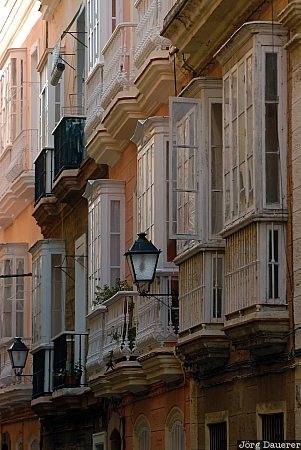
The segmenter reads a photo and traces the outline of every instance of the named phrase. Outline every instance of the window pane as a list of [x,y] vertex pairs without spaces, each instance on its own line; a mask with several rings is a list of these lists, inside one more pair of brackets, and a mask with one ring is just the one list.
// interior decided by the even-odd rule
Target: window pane
[[277,153],[267,153],[266,156],[266,197],[267,203],[278,203],[279,201],[279,157]]
[[279,149],[278,126],[278,100],[277,77],[277,53],[266,53],[265,76],[265,154],[266,156],[265,161],[266,169],[265,173],[266,177],[266,203],[279,203],[280,199],[279,179],[280,175],[279,170]]
[[252,94],[253,96],[252,87],[252,56],[251,56],[247,58],[246,67],[246,80],[247,102],[247,106],[249,106],[253,103]]
[[266,56],[266,68],[265,91],[265,95],[266,101],[276,101],[277,99],[277,53],[267,53]]
[[223,227],[222,207],[223,195],[223,184],[222,186],[223,178],[222,151],[222,104],[213,104],[211,110],[211,230],[212,234],[217,234]]
[[237,70],[235,70],[232,75],[232,115],[232,119],[236,118],[237,116]]

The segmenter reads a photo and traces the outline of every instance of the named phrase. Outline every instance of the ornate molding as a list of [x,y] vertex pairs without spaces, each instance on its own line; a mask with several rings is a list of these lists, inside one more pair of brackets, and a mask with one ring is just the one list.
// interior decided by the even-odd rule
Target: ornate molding
[[301,1],[299,0],[295,0],[291,2],[278,14],[279,21],[283,24],[283,26],[286,28],[291,31],[295,33],[297,32],[301,32]]

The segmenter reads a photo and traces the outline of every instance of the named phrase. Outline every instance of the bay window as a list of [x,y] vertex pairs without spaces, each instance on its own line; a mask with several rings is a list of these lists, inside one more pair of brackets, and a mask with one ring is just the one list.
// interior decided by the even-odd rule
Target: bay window
[[125,181],[103,179],[103,180],[89,180],[84,196],[88,199],[88,269],[89,291],[89,309],[93,308],[97,288],[105,285],[114,286],[117,280],[123,278],[124,274],[124,253],[125,249],[124,238],[124,223],[125,193],[124,189],[125,185]]
[[[286,131],[285,127],[286,75],[286,58],[284,46],[287,39],[286,33],[279,24],[274,24],[270,22],[249,22],[239,29],[219,51],[216,56],[224,68],[223,87],[223,99],[224,119],[223,123],[224,143],[224,219],[226,229],[245,218],[256,213],[267,214],[272,211],[282,211],[286,206],[285,202],[286,192]],[[238,50],[247,43],[248,50],[243,54]]]
[[136,143],[138,148],[137,159],[137,232],[146,232],[147,238],[154,242],[156,246],[163,251],[158,263],[158,269],[168,268],[172,265],[171,261],[175,255],[175,241],[170,239],[168,209],[169,200],[168,195],[169,171],[169,158],[170,152],[168,134],[168,117],[155,116],[147,119],[148,120],[138,122],[132,141]]
[[10,49],[6,60],[0,70],[1,77],[0,80],[0,110],[1,122],[0,133],[1,151],[2,153],[9,144],[10,146],[24,128],[25,124],[23,122],[25,114],[25,90],[24,92],[25,72],[26,54],[25,50],[19,49]]
[[4,244],[0,250],[0,261],[1,273],[4,277],[0,281],[0,303],[1,325],[1,338],[16,336],[23,336],[30,332],[26,329],[25,322],[25,303],[28,298],[28,293],[29,287],[27,278],[20,276],[28,270],[28,265],[27,244]]
[[65,294],[65,274],[62,268],[63,263],[65,259],[65,245],[64,241],[52,239],[54,240],[44,240],[38,241],[30,250],[33,259],[32,268],[32,334],[33,346],[37,347],[42,344],[49,344],[52,338],[61,332],[64,328]]

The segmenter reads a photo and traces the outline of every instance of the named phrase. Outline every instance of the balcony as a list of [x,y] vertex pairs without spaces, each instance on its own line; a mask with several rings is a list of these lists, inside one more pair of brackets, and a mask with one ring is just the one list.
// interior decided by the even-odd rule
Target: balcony
[[112,137],[116,139],[129,139],[134,130],[137,119],[143,117],[137,107],[137,98],[139,94],[137,89],[134,85],[134,81],[136,74],[136,69],[134,64],[135,36],[136,24],[132,23],[121,23],[116,28],[103,50],[104,60],[103,83],[103,91],[101,99],[101,106],[104,110],[103,117],[103,124]]
[[100,124],[102,119],[103,109],[101,105],[101,101],[103,93],[103,64],[98,64],[93,71],[89,76],[86,82],[86,91],[87,113],[87,118],[85,126],[85,132],[88,142],[92,137],[94,132]]
[[136,41],[137,43],[134,54],[134,61],[138,71],[144,63],[148,60],[152,52],[168,49],[171,44],[169,40],[161,36],[160,33],[163,26],[163,21],[165,16],[169,11],[175,2],[174,0],[137,0],[134,5],[138,13],[138,22],[136,32]]
[[285,224],[268,223],[254,223],[226,238],[227,269],[225,277],[226,291],[226,305],[224,331],[237,349],[249,350],[254,357],[261,357],[282,352],[286,349],[289,326],[288,306],[286,302],[285,281],[285,273],[286,263],[284,251],[284,242]]
[[180,363],[174,355],[172,346],[177,339],[174,326],[177,326],[176,314],[172,305],[172,295],[169,301],[160,299],[140,297],[136,291],[120,291],[112,297],[96,307],[88,316],[90,332],[87,365],[90,374],[88,382],[94,393],[98,396],[128,392],[139,392],[145,390],[149,384],[160,381],[167,382],[178,380],[182,374]]
[[139,97],[139,105],[145,116],[153,115],[156,110],[164,103],[168,103],[168,97],[174,94],[175,87],[174,86],[175,81],[173,69],[173,59],[170,58],[169,49],[171,44],[170,40],[160,35],[163,25],[164,18],[175,2],[174,0],[138,0],[134,3],[138,13],[138,22],[136,32],[136,41],[137,43],[134,54],[134,60],[137,71],[135,82],[135,86],[143,95]]
[[37,130],[23,130],[14,140],[11,146],[6,148],[6,151],[1,155],[0,162],[0,170],[3,175],[0,182],[0,217],[3,228],[9,226],[12,222],[13,218],[20,214],[25,207],[33,200],[34,192],[34,180],[33,161],[38,151],[38,145]]
[[43,148],[39,155],[35,161],[35,208],[33,214],[34,217],[41,228],[43,233],[46,232],[47,227],[51,228],[56,222],[59,212],[57,199],[54,195],[52,190],[54,173],[54,149],[50,148]]
[[64,116],[53,131],[54,137],[54,173],[52,190],[54,194],[60,201],[65,202],[71,198],[76,199],[81,196],[81,187],[78,178],[79,169],[85,157],[85,138],[84,134],[85,118],[77,116]]
[[38,203],[41,198],[46,197],[53,195],[52,190],[53,181],[54,175],[54,149],[50,148],[43,148],[40,154],[35,161],[35,204]]
[[53,132],[54,136],[54,180],[56,180],[63,171],[67,170],[78,169],[84,157],[84,150],[85,146],[84,133],[85,117],[63,117],[58,124]]
[[41,346],[34,350],[33,357],[33,399],[30,405],[36,413],[41,417],[45,417],[54,414],[59,405],[64,411],[74,408],[80,408],[80,398],[82,393],[86,391],[86,383],[85,360],[87,336],[88,333],[78,333],[71,331],[63,332],[53,339],[53,343],[47,345]]
[[179,323],[179,338],[177,346],[177,350],[184,358],[187,366],[199,372],[203,372],[223,366],[226,362],[229,356],[229,342],[223,330],[224,311],[223,296],[223,252],[210,250],[198,252],[180,263],[179,282],[179,288],[180,292],[179,301],[180,318]]

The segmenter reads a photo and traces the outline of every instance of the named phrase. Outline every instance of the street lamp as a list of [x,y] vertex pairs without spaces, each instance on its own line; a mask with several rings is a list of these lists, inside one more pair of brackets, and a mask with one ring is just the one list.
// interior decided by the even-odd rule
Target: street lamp
[[22,342],[21,337],[15,337],[14,340],[13,344],[9,347],[7,351],[8,351],[12,367],[14,369],[16,376],[21,377],[23,369],[24,369],[26,362],[29,350],[27,346]]
[[[138,234],[138,238],[130,249],[125,253],[134,284],[136,284],[138,291],[141,295],[146,295],[150,288],[150,284],[154,281],[158,260],[161,250],[157,249],[153,243],[146,238],[146,233],[142,232]],[[146,289],[143,287],[147,285]]]

